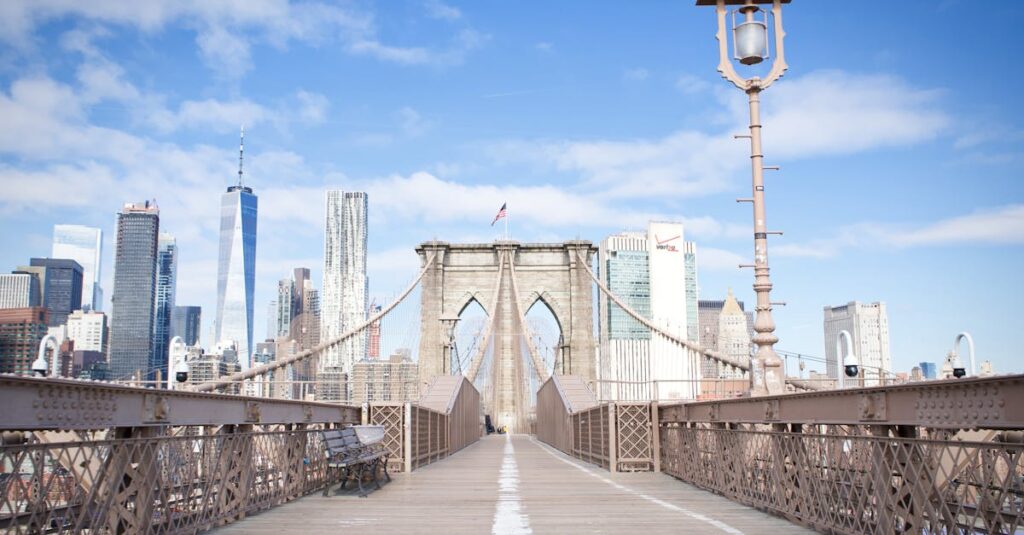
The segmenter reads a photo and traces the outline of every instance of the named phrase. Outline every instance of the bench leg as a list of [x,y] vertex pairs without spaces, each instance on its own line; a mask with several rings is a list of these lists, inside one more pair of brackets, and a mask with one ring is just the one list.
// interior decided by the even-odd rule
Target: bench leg
[[358,474],[356,479],[360,493],[360,497],[364,498],[367,497],[367,494],[363,488],[362,481],[366,465],[365,463],[359,465],[359,469]]
[[388,463],[389,459],[387,455],[386,455],[382,457],[381,462],[383,463],[383,467],[384,473],[386,480],[386,482],[390,482],[391,478],[388,471]]
[[331,486],[330,479],[330,473],[332,469],[329,466],[326,470],[327,474],[326,480],[322,496],[327,497],[329,494],[329,490]]
[[348,480],[351,474],[349,466],[342,469],[343,475],[339,488],[339,491],[344,490]]
[[375,484],[377,489],[380,491],[381,487],[379,479],[380,457],[379,459],[374,460],[372,466],[372,471],[373,481]]

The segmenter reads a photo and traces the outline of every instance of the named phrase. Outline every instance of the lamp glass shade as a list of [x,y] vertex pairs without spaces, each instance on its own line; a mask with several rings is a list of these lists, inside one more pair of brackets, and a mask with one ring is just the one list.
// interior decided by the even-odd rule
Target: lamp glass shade
[[734,44],[736,60],[745,65],[753,65],[762,62],[767,56],[767,28],[764,22],[757,20],[749,20],[734,26]]

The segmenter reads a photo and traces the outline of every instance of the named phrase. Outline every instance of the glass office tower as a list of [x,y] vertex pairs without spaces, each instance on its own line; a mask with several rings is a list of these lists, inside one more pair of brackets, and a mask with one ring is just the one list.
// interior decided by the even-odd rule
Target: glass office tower
[[138,371],[145,377],[153,378],[151,363],[153,359],[153,330],[156,292],[157,254],[159,227],[159,210],[155,202],[147,201],[143,203],[126,203],[117,217],[117,234],[115,248],[114,282],[109,350],[110,375],[112,379],[129,379]]
[[51,257],[76,260],[83,270],[83,286],[80,306],[74,307],[98,311],[102,309],[103,294],[100,284],[102,248],[102,229],[78,225],[54,225]]
[[239,362],[243,371],[249,368],[253,342],[254,297],[257,219],[257,197],[249,186],[237,185],[228,188],[222,196],[216,322],[216,342],[235,341],[238,348]]
[[169,342],[171,338],[171,325],[172,313],[175,306],[177,259],[178,255],[174,236],[166,233],[161,233],[158,239],[156,300],[154,316],[153,345],[153,360],[152,367],[163,369],[167,373],[168,354]]

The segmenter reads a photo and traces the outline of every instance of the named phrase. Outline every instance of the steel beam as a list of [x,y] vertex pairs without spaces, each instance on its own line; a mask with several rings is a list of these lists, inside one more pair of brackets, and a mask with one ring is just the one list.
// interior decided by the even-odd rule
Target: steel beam
[[660,423],[676,422],[858,425],[862,424],[899,425],[951,429],[1024,429],[1024,374],[993,377],[916,382],[898,385],[788,394],[762,397],[659,405]]
[[139,388],[100,382],[51,378],[38,378],[0,374],[0,430],[85,430],[115,427],[263,424],[360,423],[360,407],[354,406],[157,389]]

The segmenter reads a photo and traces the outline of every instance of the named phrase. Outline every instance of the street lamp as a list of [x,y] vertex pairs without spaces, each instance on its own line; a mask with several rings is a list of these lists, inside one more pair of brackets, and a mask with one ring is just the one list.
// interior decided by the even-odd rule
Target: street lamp
[[[748,135],[736,136],[750,139],[752,175],[752,198],[736,200],[752,203],[754,228],[754,290],[756,294],[756,315],[752,342],[758,346],[751,364],[751,395],[785,394],[784,375],[781,360],[773,348],[778,339],[771,313],[773,304],[770,298],[771,285],[767,251],[767,234],[782,234],[767,231],[763,174],[765,168],[762,151],[759,94],[781,77],[789,67],[785,62],[783,41],[785,34],[782,27],[782,5],[791,0],[696,0],[696,6],[715,6],[718,26],[716,37],[719,43],[720,62],[717,69],[723,77],[748,94],[750,121]],[[764,78],[756,76],[744,78],[739,75],[733,65],[731,58],[746,66],[759,64],[769,56],[769,37],[773,37],[775,57],[768,73]],[[742,6],[733,12],[733,35],[734,53],[730,59],[726,29],[727,5]],[[769,16],[757,4],[771,4],[772,32],[768,27]],[[736,24],[737,14],[743,21]]]

